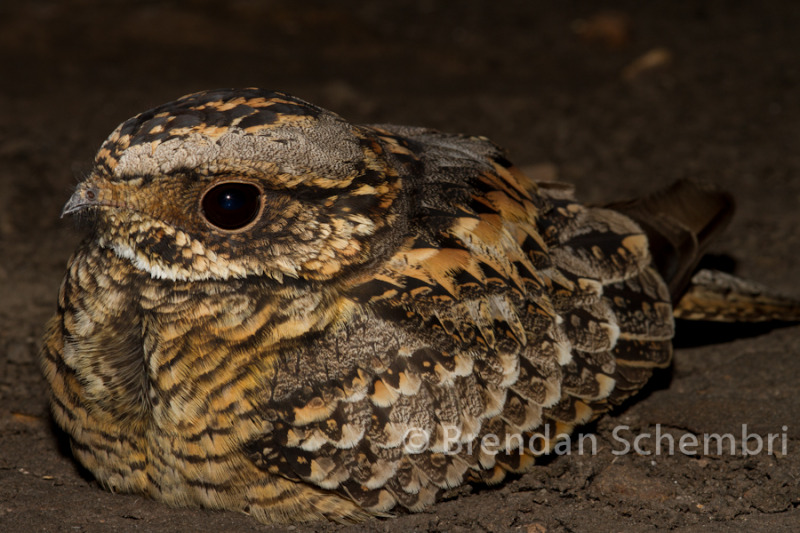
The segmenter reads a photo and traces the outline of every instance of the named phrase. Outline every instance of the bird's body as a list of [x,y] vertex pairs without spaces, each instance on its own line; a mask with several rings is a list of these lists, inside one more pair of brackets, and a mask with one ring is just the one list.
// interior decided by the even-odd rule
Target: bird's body
[[70,436],[76,457],[110,490],[144,494],[171,504],[242,510],[265,522],[360,518],[401,506],[417,511],[433,502],[439,491],[472,480],[499,481],[507,471],[523,471],[533,463],[530,435],[548,435],[539,445],[554,446],[556,437],[593,418],[640,389],[655,368],[670,364],[674,314],[669,286],[652,262],[646,232],[621,211],[578,204],[568,187],[528,181],[488,140],[395,126],[355,126],[326,111],[286,95],[254,90],[199,92],[122,123],[100,150],[94,172],[80,185],[64,212],[88,212],[95,228],[71,260],[43,351],[43,370],[52,388],[54,417]]

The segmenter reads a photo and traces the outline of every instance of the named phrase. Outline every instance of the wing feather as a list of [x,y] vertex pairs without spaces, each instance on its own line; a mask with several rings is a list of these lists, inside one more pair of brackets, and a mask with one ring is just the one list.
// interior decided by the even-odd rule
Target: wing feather
[[[508,471],[523,471],[533,464],[535,452],[527,447],[531,438],[547,428],[551,437],[541,440],[541,448],[552,449],[561,434],[603,412],[641,386],[653,367],[666,365],[671,353],[664,343],[673,335],[669,291],[651,265],[646,236],[632,220],[612,210],[577,205],[568,190],[553,186],[538,188],[508,163],[496,147],[483,139],[442,135],[428,130],[382,127],[375,130],[390,153],[397,146],[404,158],[414,153],[424,172],[404,178],[411,204],[407,232],[399,248],[344,292],[349,317],[312,341],[285,347],[281,356],[294,364],[277,365],[274,380],[283,384],[274,431],[253,444],[254,455],[272,454],[255,462],[291,479],[299,479],[339,493],[371,511],[385,511],[398,504],[413,510],[429,505],[439,491],[471,479],[498,483]],[[305,375],[317,375],[317,385],[311,391],[292,373],[299,363]],[[497,450],[481,446],[487,436],[497,436]]]

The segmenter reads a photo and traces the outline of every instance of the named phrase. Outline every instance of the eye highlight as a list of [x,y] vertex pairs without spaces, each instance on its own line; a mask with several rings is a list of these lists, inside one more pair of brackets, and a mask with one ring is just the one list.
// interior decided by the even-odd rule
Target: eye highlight
[[202,214],[210,224],[225,230],[234,230],[243,228],[252,222],[258,215],[261,203],[261,191],[255,185],[239,182],[225,182],[206,191],[201,201]]

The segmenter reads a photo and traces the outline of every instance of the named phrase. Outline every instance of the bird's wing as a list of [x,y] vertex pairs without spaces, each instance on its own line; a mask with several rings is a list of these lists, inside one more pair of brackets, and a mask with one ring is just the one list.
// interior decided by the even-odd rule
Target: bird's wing
[[641,387],[654,367],[668,364],[671,354],[672,316],[668,289],[651,265],[645,235],[632,220],[612,210],[579,206],[561,186],[533,184],[503,158],[501,152],[485,139],[443,135],[426,130],[382,127],[374,130],[387,149],[414,153],[423,171],[403,182],[411,205],[404,245],[340,297],[348,318],[318,336],[285,348],[273,372],[271,398],[263,410],[273,430],[250,446],[252,461],[267,471],[339,492],[372,511],[385,511],[397,504],[416,510],[432,502],[438,491],[470,479],[498,482],[507,471],[522,471],[533,462],[529,438],[533,433],[550,433],[537,446],[553,447],[557,434],[566,433]]

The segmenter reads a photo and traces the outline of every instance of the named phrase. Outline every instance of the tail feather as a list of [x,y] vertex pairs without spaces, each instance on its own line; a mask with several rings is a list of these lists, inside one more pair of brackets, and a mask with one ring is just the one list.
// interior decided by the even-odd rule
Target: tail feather
[[636,221],[647,234],[654,264],[669,286],[673,301],[677,301],[686,289],[693,272],[709,244],[727,225],[734,211],[734,202],[730,194],[689,180],[680,180],[665,189],[635,200],[611,204],[607,207],[622,212]]
[[762,285],[741,279],[722,272],[709,270],[700,270],[692,279],[691,286],[674,307],[674,317],[691,320],[711,320],[721,322],[754,322],[777,321],[791,322],[800,321],[800,300],[777,293]]
[[682,180],[663,190],[642,198],[607,206],[629,216],[639,224],[648,236],[650,250],[654,264],[669,286],[674,306],[674,316],[681,319],[732,322],[800,321],[800,300],[776,293],[763,286],[718,271],[702,270],[694,274],[697,265],[709,244],[728,224],[734,211],[734,201],[728,193],[687,180]]

